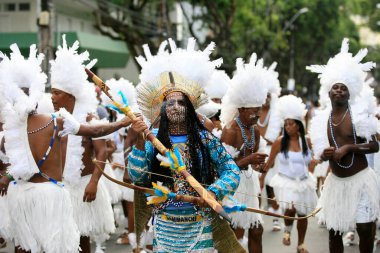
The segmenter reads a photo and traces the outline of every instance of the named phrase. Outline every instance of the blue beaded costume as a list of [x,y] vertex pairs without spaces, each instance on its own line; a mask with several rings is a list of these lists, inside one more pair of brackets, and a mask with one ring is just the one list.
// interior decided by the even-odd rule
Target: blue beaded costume
[[[211,215],[209,208],[201,208],[190,203],[180,202],[175,202],[168,200],[166,202],[154,207],[154,217],[153,221],[154,227],[154,252],[214,252],[214,245],[212,236]],[[203,144],[209,149],[211,159],[211,163],[219,177],[207,190],[213,191],[220,201],[226,194],[233,194],[239,183],[239,169],[231,157],[225,150],[217,138],[207,131],[204,130],[200,132]],[[142,171],[151,171],[152,162],[154,158],[154,148],[150,142],[146,142],[144,151],[139,150],[134,147],[129,156],[128,169],[130,178],[136,183],[145,183],[150,180],[150,174]],[[178,147],[183,157],[189,172],[191,173],[191,168],[187,148],[187,135],[169,136],[174,147]],[[198,195],[191,187],[182,176],[173,172],[174,182],[173,188],[177,194]]]

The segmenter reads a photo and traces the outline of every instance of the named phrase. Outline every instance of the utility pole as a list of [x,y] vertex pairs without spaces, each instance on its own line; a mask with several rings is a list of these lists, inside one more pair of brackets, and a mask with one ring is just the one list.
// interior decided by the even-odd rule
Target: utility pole
[[49,62],[53,57],[53,45],[51,23],[52,18],[51,11],[51,0],[41,0],[40,11],[39,16],[37,21],[38,29],[39,48],[39,52],[44,54],[45,56],[44,60],[41,67],[42,67],[43,72],[47,74],[48,78],[46,90],[49,90],[50,88]]

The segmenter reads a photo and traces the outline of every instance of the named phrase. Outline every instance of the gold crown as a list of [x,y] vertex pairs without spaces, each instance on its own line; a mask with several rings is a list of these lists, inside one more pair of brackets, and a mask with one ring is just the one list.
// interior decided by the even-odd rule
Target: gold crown
[[177,91],[181,92],[187,95],[194,107],[196,109],[207,102],[207,96],[206,96],[203,88],[197,83],[191,80],[189,80],[178,74],[174,72],[164,72],[160,74],[159,78],[151,82],[144,83],[137,86],[137,101],[141,111],[142,111],[143,115],[149,119],[152,124],[159,115],[161,107],[166,96],[170,93]]

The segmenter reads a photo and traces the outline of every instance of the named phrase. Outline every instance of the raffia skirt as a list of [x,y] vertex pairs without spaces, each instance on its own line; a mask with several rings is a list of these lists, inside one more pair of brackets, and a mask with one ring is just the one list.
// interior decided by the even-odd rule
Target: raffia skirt
[[322,207],[322,209],[317,215],[320,223],[325,223],[328,230],[333,229],[342,233],[345,232],[354,230],[356,227],[356,223],[362,223],[374,221],[378,217],[380,208],[380,198],[378,188],[378,180],[375,173],[372,169],[368,168],[350,177],[344,178],[338,177],[331,173],[327,177],[323,186],[320,199],[319,199],[317,207]]
[[99,181],[98,186],[96,197],[95,201],[89,202],[83,202],[83,197],[86,187],[90,180],[91,176],[92,175],[88,175],[80,178],[80,184],[71,185],[67,183],[66,186],[69,191],[71,199],[73,206],[74,214],[74,218],[78,226],[81,236],[102,236],[106,234],[113,233],[115,230],[115,225],[114,216],[111,204],[110,198],[102,181]]
[[[240,182],[238,187],[233,197],[238,203],[247,205],[248,207],[259,208],[259,201],[258,196],[260,192],[259,173],[255,171],[249,165],[248,170],[240,171]],[[245,229],[251,228],[260,224],[263,224],[263,220],[261,214],[254,213],[248,212],[237,212],[230,214],[232,220],[231,225],[235,228],[239,227]]]
[[50,182],[42,183],[34,183],[17,181],[18,184],[10,183],[8,190],[8,204],[12,229],[12,234],[15,245],[25,250],[34,253],[40,252],[53,253],[65,253],[78,252],[79,248],[80,234],[76,223],[73,216],[73,210],[69,194],[67,190]]

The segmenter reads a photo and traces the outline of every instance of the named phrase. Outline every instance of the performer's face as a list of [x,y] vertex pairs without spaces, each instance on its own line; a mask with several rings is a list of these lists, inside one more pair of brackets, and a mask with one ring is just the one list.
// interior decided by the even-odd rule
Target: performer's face
[[167,105],[166,103],[166,112],[169,122],[173,124],[177,124],[184,123],[185,121],[186,114],[186,110],[184,98],[182,93],[180,92],[173,92],[166,96]]
[[299,125],[294,121],[296,120],[290,119],[286,119],[284,124],[284,128],[288,135],[291,136],[292,136],[298,133],[299,131]]
[[344,103],[348,102],[350,95],[347,86],[341,83],[337,83],[333,85],[329,93],[330,98],[331,102],[340,103]]
[[61,108],[64,108],[69,109],[66,107],[73,107],[75,103],[75,97],[70,94],[67,93],[58,89],[52,88],[51,93],[52,93],[51,98],[53,105],[55,111],[57,111]]
[[250,107],[248,108],[239,108],[239,115],[245,124],[252,125],[256,124],[260,116],[261,112],[261,107]]

